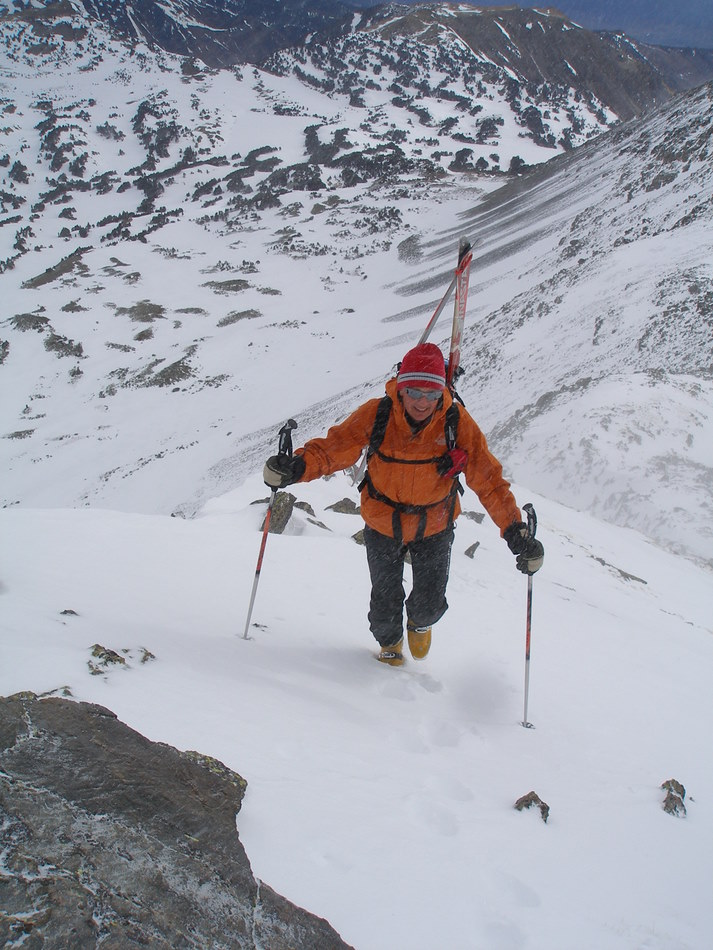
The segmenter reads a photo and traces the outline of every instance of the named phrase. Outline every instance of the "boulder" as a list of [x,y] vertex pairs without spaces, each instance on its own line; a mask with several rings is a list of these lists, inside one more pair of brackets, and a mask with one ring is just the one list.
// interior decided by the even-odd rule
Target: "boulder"
[[0,945],[49,950],[71,947],[129,948],[252,948],[329,950],[348,947],[326,921],[294,905],[255,878],[237,832],[236,820],[247,782],[216,759],[148,740],[101,706],[23,693],[0,700],[0,849],[4,855],[0,890]]

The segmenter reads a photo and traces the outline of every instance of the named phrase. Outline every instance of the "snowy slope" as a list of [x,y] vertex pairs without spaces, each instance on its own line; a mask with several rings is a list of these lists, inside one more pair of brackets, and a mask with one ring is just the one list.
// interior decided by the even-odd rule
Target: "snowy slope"
[[[289,535],[269,538],[249,641],[242,638],[264,507],[249,504],[265,492],[258,475],[211,505],[195,520],[102,511],[0,510],[2,601],[0,693],[60,691],[107,706],[150,738],[215,756],[243,775],[250,784],[236,825],[256,875],[293,901],[326,918],[357,950],[430,950],[437,945],[462,950],[581,948],[585,950],[702,950],[713,927],[711,901],[713,813],[710,684],[713,661],[710,573],[658,549],[633,532],[608,526],[515,487],[519,501],[534,500],[548,559],[534,581],[529,716],[535,730],[522,729],[526,585],[492,523],[461,519],[456,533],[447,614],[437,626],[429,659],[398,670],[377,665],[365,619],[369,584],[363,550],[350,539],[360,519],[325,509],[350,490],[343,477],[298,488],[328,531],[301,515]],[[686,786],[686,817],[665,814],[661,784],[672,778]],[[122,654],[127,666],[89,673],[95,642]],[[537,810],[517,811],[513,803],[532,790],[551,807],[546,825]],[[463,551],[480,541],[473,560]]]
[[[470,328],[462,353],[468,371],[460,387],[467,404],[476,410],[516,479],[547,495],[621,525],[635,527],[662,544],[709,562],[713,529],[713,307],[713,147],[713,87],[708,85],[637,123],[629,123],[522,182],[511,185],[459,216],[459,227],[477,242],[469,300]],[[423,265],[402,290],[409,295],[441,280],[437,269],[431,279]],[[448,255],[456,230],[432,243],[431,254]],[[411,325],[411,314],[405,311],[403,327]]]

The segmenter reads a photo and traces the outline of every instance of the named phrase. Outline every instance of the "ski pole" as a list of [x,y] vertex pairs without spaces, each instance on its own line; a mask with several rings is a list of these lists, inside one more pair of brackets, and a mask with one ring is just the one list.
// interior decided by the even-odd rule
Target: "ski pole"
[[[245,640],[249,639],[248,633],[264,556],[274,503],[277,493],[277,488],[272,487],[271,493],[265,518],[262,537],[248,611],[243,637]],[[298,426],[294,419],[289,419],[279,432],[278,457],[290,459],[292,455],[292,444],[291,431]]]
[[[533,581],[533,576],[528,574],[527,599],[526,637],[525,668],[524,707],[524,717],[521,724],[526,728],[533,729],[534,725],[528,721],[527,715],[528,711],[529,685],[530,661],[531,635],[532,597]],[[531,537],[535,537],[537,526],[537,519],[535,510],[532,504],[527,504],[522,507],[527,515],[527,526]]]

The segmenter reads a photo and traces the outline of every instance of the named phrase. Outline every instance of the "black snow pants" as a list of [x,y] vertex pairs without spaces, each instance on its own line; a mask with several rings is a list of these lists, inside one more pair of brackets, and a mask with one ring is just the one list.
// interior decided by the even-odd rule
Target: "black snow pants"
[[[372,587],[368,617],[371,631],[379,644],[384,647],[398,642],[403,636],[403,609],[405,601],[407,617],[416,627],[431,626],[441,618],[448,608],[445,596],[449,573],[451,549],[454,537],[453,525],[443,532],[404,544],[401,540],[386,536],[366,526],[364,536]],[[407,551],[410,555],[413,581],[411,592],[406,600],[403,582],[404,563]]]

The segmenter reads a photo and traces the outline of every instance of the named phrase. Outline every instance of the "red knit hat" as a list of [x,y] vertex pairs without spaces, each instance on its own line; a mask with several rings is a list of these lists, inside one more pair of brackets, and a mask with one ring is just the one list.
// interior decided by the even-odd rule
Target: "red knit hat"
[[446,381],[444,359],[440,349],[433,343],[424,343],[418,345],[406,353],[400,365],[397,377],[397,387],[400,390],[410,386],[419,389],[444,389]]

